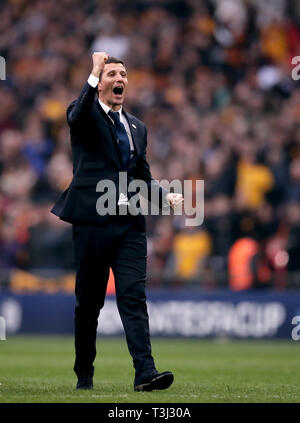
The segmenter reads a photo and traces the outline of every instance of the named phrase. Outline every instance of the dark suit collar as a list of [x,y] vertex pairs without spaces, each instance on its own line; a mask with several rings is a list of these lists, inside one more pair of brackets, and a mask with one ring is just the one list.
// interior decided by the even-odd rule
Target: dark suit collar
[[[137,128],[136,121],[133,115],[125,111],[124,107],[122,107],[122,111],[127,119],[129,126],[134,146],[136,150],[136,152],[138,155],[140,150],[139,143],[139,139],[137,135]],[[118,145],[115,134],[113,124],[110,118],[101,106],[99,102],[98,98],[95,98],[96,105],[101,114],[109,124],[110,127],[113,133],[114,138],[118,149],[119,151]]]
[[122,110],[127,119],[129,126],[133,142],[137,155],[139,154],[139,139],[137,135],[137,125],[136,125],[134,117],[130,114],[126,112],[124,108]]
[[98,109],[101,113],[103,117],[105,117],[106,120],[111,126],[112,124],[111,120],[107,114],[101,106],[99,102],[99,99],[97,98],[95,98],[95,102]]
[[114,159],[119,168],[123,170],[124,166],[124,165],[121,153],[119,148],[114,126],[110,118],[100,105],[98,98],[95,98],[95,101],[96,107],[107,124],[107,128],[109,131],[111,135],[114,147],[115,154],[113,156]]

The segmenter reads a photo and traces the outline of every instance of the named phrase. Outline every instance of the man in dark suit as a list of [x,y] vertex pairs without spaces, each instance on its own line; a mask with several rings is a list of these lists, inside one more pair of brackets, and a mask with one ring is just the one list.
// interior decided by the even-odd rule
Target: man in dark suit
[[[134,180],[143,180],[148,188],[148,199],[157,198],[159,207],[180,205],[183,201],[182,195],[169,193],[153,180],[146,157],[147,131],[143,122],[126,112],[122,107],[128,82],[126,69],[122,61],[97,52],[93,54],[93,70],[77,100],[73,101],[67,109],[67,118],[70,128],[73,162],[73,178],[69,187],[60,197],[51,211],[62,219],[73,224],[73,240],[76,274],[75,293],[76,297],[75,316],[75,344],[76,356],[74,370],[78,378],[77,389],[89,389],[93,388],[94,361],[96,354],[96,340],[98,317],[104,303],[110,267],[113,271],[115,279],[117,304],[125,332],[129,351],[132,357],[135,370],[134,389],[138,391],[150,391],[156,389],[167,389],[172,383],[174,378],[171,372],[160,373],[156,370],[151,351],[148,317],[145,292],[147,248],[144,216],[140,213],[136,215],[129,213],[131,195],[119,185],[119,172],[127,172],[127,185]],[[96,205],[100,195],[96,190],[97,183],[104,180],[113,181],[116,188],[116,213],[100,213]],[[94,97],[98,91],[99,98]]]

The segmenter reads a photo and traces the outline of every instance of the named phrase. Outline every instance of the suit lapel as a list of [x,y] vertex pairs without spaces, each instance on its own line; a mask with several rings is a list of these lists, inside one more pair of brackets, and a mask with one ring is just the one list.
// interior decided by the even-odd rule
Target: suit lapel
[[[114,126],[110,119],[103,109],[99,103],[98,99],[95,99],[97,109],[100,113],[108,127],[109,132],[110,131],[113,143],[115,153],[113,156],[120,169],[124,170],[124,165],[121,153],[118,144],[118,142],[115,131]],[[127,119],[131,134],[133,142],[137,156],[140,152],[140,139],[138,136],[138,129],[133,116],[125,111],[123,107],[123,111]]]
[[138,136],[137,135],[137,127],[136,125],[133,117],[123,109],[123,111],[127,119],[129,126],[133,142],[137,155],[139,154],[139,149],[140,149]]
[[118,142],[113,124],[108,116],[102,108],[100,104],[99,103],[98,99],[95,99],[96,106],[101,115],[106,123],[108,128],[107,128],[111,135],[113,143],[115,154],[113,156],[114,159],[119,168],[124,169],[124,165],[121,153],[118,144]]

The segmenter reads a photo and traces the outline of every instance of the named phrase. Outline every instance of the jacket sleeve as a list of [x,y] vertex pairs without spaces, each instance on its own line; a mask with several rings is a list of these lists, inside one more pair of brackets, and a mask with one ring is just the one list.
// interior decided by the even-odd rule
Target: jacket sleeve
[[148,189],[148,200],[153,203],[161,210],[166,208],[169,206],[166,195],[170,192],[163,187],[154,179],[152,177],[149,165],[146,158],[147,140],[147,130],[145,126],[145,131],[144,148],[138,163],[137,178],[142,180],[146,182]]
[[67,119],[70,126],[74,125],[79,126],[83,125],[86,121],[92,109],[94,101],[97,88],[92,87],[87,81],[78,98],[70,104],[67,110]]

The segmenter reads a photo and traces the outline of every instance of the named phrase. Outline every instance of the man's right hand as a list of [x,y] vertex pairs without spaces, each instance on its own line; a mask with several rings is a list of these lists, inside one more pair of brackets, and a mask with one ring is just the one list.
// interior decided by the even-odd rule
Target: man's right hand
[[105,52],[94,52],[92,56],[93,62],[93,66],[92,75],[93,75],[98,78],[99,78],[100,74],[103,70],[105,64],[108,59],[109,55]]

